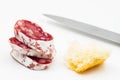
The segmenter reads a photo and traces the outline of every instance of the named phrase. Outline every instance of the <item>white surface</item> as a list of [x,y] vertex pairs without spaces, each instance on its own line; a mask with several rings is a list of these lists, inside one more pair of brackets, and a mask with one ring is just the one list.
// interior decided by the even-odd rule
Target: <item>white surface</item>
[[[0,79],[9,80],[115,80],[113,79],[119,80],[120,78],[119,73],[120,75],[120,63],[119,65],[120,57],[120,46],[119,46],[102,41],[80,34],[63,29],[57,26],[60,26],[55,24],[54,24],[49,21],[49,19],[48,19],[43,16],[40,15],[43,13],[48,13],[66,17],[70,18],[84,22],[107,29],[114,31],[119,33],[120,31],[120,12],[119,7],[120,9],[120,4],[119,0],[67,0],[18,0],[0,0],[0,50],[1,54],[0,59],[0,75],[1,73]],[[44,30],[50,33],[54,36],[55,40],[55,44],[57,52],[55,56],[54,60],[52,64],[49,68],[48,70],[40,71],[33,71],[26,68],[21,65],[12,59],[10,55],[11,48],[8,42],[8,39],[13,36],[13,27],[15,23],[18,19],[27,19],[37,23],[42,26]],[[68,45],[72,40],[77,40],[81,42],[88,42],[90,41],[98,43],[96,44],[100,44],[104,45],[112,50],[112,52],[110,58],[101,66],[97,68],[88,71],[83,74],[78,74],[68,69],[64,63],[64,56],[65,56]]]

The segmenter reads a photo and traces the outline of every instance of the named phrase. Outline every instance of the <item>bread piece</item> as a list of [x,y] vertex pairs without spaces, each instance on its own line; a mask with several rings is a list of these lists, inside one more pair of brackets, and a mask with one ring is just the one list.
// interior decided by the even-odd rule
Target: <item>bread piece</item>
[[109,53],[111,52],[107,50],[98,45],[98,46],[94,44],[92,44],[84,45],[84,46],[79,44],[77,41],[76,43],[74,43],[70,46],[68,50],[68,54],[66,58],[68,67],[76,72],[80,73],[86,71],[86,70],[98,65],[103,63],[110,55]]

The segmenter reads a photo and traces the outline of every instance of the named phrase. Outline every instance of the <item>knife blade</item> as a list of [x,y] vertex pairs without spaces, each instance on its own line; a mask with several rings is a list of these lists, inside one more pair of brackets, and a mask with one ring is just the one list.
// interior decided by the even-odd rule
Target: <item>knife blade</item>
[[107,30],[94,26],[86,23],[81,22],[67,18],[59,16],[47,14],[43,14],[43,15],[56,21],[60,24],[64,25],[69,28],[76,30],[80,32],[83,32],[93,36],[107,40],[117,44],[120,44],[120,34]]

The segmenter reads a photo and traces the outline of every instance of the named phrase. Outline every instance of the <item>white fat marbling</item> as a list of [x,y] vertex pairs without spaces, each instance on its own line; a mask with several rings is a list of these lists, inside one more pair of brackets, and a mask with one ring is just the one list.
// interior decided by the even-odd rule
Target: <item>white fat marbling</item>
[[[40,50],[35,47],[36,43],[37,43],[39,48],[41,48],[44,52],[48,52],[45,54],[49,54],[49,52],[50,54],[49,49],[56,50],[54,49],[53,40],[49,41],[36,40],[32,39],[31,39],[22,33],[20,32],[19,31],[17,36],[16,34],[16,38],[20,41],[25,43],[25,44],[39,52],[42,50]],[[24,37],[24,41],[23,39]],[[32,45],[31,46],[31,44],[32,44]],[[51,45],[51,46],[50,47],[50,45]]]
[[[41,70],[46,69],[46,66],[47,68],[50,64],[51,63],[47,64],[41,64],[37,65],[39,64],[28,57],[26,56],[24,56],[16,51],[12,50],[11,53],[11,55],[13,58],[24,66],[30,69],[37,70]],[[36,65],[34,67],[30,67],[31,64]]]
[[54,56],[51,54],[43,54],[36,51],[32,49],[27,48],[27,49],[21,47],[17,45],[10,43],[11,46],[13,50],[18,52],[19,53],[23,55],[34,56],[41,58],[52,58]]

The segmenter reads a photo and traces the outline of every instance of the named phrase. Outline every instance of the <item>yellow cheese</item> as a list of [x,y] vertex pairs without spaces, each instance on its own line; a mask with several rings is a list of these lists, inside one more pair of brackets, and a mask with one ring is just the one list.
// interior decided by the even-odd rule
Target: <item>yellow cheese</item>
[[77,42],[75,43],[71,43],[73,44],[69,47],[67,56],[66,57],[68,67],[76,72],[80,73],[86,71],[86,70],[98,65],[103,63],[110,55],[109,53],[111,52],[105,49],[101,46],[93,44],[81,45]]

